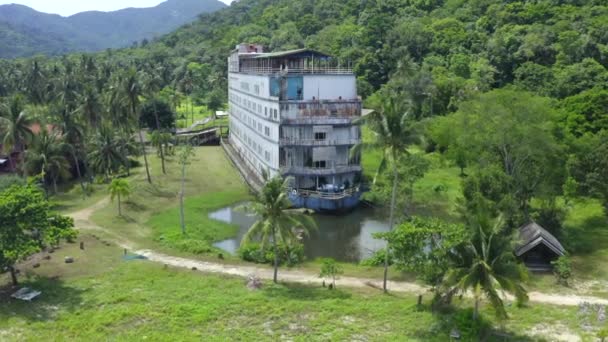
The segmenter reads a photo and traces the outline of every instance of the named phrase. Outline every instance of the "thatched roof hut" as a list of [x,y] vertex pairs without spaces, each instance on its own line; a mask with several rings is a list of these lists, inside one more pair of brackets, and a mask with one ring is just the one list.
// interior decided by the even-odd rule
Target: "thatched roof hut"
[[558,240],[550,233],[545,229],[533,221],[519,228],[520,244],[515,251],[515,255],[523,260],[526,265],[532,270],[547,270],[551,269],[551,262],[561,256],[565,255],[566,251]]

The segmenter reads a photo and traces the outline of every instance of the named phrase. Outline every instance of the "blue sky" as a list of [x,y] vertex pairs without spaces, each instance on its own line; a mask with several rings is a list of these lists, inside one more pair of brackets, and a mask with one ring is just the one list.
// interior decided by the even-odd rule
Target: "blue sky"
[[[68,16],[79,12],[91,10],[109,11],[116,10],[128,7],[153,7],[165,1],[163,0],[0,0],[0,5],[15,3],[25,5],[35,9],[36,10],[42,12],[58,14]],[[230,4],[231,0],[219,0],[229,4]]]

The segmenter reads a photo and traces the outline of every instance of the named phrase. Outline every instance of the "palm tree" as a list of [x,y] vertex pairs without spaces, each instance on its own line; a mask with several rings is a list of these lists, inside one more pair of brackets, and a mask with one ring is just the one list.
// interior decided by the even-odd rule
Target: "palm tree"
[[[156,125],[156,132],[160,133],[161,128],[157,108],[157,103],[154,97],[160,89],[160,85],[162,81],[157,75],[156,73],[147,73],[143,79],[143,85],[142,87],[147,96],[147,100],[152,102],[155,117]],[[166,175],[165,158],[163,148],[162,149],[162,142],[158,150],[160,153],[162,173]]]
[[184,208],[185,186],[186,171],[186,167],[190,164],[190,160],[194,154],[193,146],[187,143],[182,149],[179,156],[179,162],[181,166],[182,171],[181,178],[181,190],[179,195],[180,203],[180,221],[182,232],[182,234],[186,235],[186,229]]
[[145,165],[147,178],[148,183],[152,184],[147,157],[145,144],[143,138],[142,129],[139,117],[140,96],[143,95],[141,83],[136,69],[132,67],[127,72],[123,81],[123,89],[131,110],[132,117],[138,122],[139,126],[138,133]]
[[46,189],[47,179],[50,179],[53,185],[54,193],[57,193],[57,181],[68,179],[70,174],[70,165],[65,156],[69,149],[69,145],[65,143],[61,135],[55,130],[49,131],[43,128],[35,139],[32,144],[25,153],[25,169],[28,174],[39,174],[43,175],[43,180]]
[[90,167],[96,172],[104,174],[106,181],[109,176],[120,168],[120,166],[124,164],[126,156],[123,152],[119,139],[111,128],[104,126],[102,126],[90,141],[88,157]]
[[76,110],[87,123],[93,130],[97,128],[101,120],[101,116],[102,108],[100,100],[95,88],[89,85],[85,87],[81,94],[79,94],[78,99],[79,105]]
[[0,136],[4,151],[8,156],[11,169],[15,169],[16,166],[12,158],[12,151],[23,152],[26,144],[32,140],[33,134],[31,127],[33,122],[30,117],[24,109],[22,96],[15,96],[6,103],[0,103]]
[[74,114],[69,112],[61,108],[57,110],[57,114],[54,119],[57,126],[61,131],[65,142],[70,145],[68,149],[77,172],[77,176],[80,183],[84,195],[86,195],[86,190],[80,167],[80,162],[78,156],[81,155],[84,149],[85,133],[85,128]]
[[518,263],[513,253],[517,241],[512,234],[507,234],[502,216],[497,219],[493,219],[488,215],[480,210],[479,214],[472,215],[466,220],[471,232],[471,238],[463,245],[455,249],[452,257],[456,267],[447,272],[444,279],[444,286],[448,289],[448,293],[466,292],[472,290],[475,302],[473,319],[477,319],[479,310],[479,304],[483,295],[490,301],[499,319],[506,319],[507,315],[499,291],[513,293],[519,305],[528,299],[526,289],[521,285],[527,275],[525,267]]
[[114,198],[117,198],[119,216],[122,216],[121,205],[121,197],[128,197],[131,193],[131,188],[129,182],[125,179],[121,179],[117,178],[112,180],[111,184],[109,185],[109,189],[112,201],[114,201]]
[[291,203],[288,199],[286,189],[291,179],[284,180],[280,177],[276,177],[267,181],[260,193],[251,204],[246,207],[247,210],[255,214],[258,218],[243,238],[241,244],[244,245],[257,238],[261,240],[263,249],[267,243],[271,242],[273,246],[274,256],[274,272],[273,281],[277,284],[278,262],[278,244],[281,243],[288,245],[298,242],[300,232],[304,234],[309,234],[310,230],[316,229],[316,225],[311,216],[306,215],[302,212],[297,210],[291,209]]
[[[415,136],[411,120],[408,113],[390,96],[382,106],[381,110],[362,118],[361,121],[366,123],[370,129],[374,134],[375,139],[368,146],[382,151],[382,158],[373,181],[375,184],[379,175],[385,171],[387,167],[390,167],[392,174],[392,189],[390,207],[389,229],[392,231],[395,221],[395,210],[396,194],[398,182],[398,162],[400,157],[408,153],[407,148],[415,140]],[[387,245],[387,250],[385,254],[384,266],[383,289],[387,293],[388,261],[391,247]],[[359,157],[363,144],[357,144],[351,150],[351,158]]]

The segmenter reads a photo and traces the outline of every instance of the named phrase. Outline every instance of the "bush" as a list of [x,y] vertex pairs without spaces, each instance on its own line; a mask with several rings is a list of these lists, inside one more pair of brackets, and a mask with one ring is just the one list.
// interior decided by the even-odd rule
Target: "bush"
[[567,256],[562,256],[556,260],[552,262],[553,267],[554,267],[553,271],[556,277],[557,282],[565,286],[568,286],[568,282],[572,275],[571,259]]
[[16,175],[8,175],[4,176],[0,176],[0,191],[1,192],[9,188],[14,185],[25,185],[26,183],[25,179],[22,178]]
[[[250,243],[239,248],[238,252],[239,256],[242,260],[262,264],[274,264],[274,252],[271,244],[263,249],[260,244],[254,243]],[[279,244],[277,248],[279,253],[279,266],[284,264],[291,267],[303,262],[305,260],[304,247],[302,244],[297,244],[293,246],[283,245],[285,244]]]
[[190,239],[185,239],[183,240],[177,241],[174,243],[174,247],[181,251],[199,255],[211,253],[216,251],[217,250],[206,241],[202,240]]
[[461,335],[461,340],[477,340],[477,338],[484,335],[484,333],[491,329],[491,324],[487,321],[480,317],[476,320],[473,319],[473,309],[466,309],[464,310],[460,310],[453,315],[451,325],[456,328],[457,328]]
[[[369,258],[365,259],[360,262],[360,265],[365,266],[384,266],[385,257],[386,249],[381,249],[377,251]],[[392,265],[394,262],[392,255],[389,255],[389,265]]]

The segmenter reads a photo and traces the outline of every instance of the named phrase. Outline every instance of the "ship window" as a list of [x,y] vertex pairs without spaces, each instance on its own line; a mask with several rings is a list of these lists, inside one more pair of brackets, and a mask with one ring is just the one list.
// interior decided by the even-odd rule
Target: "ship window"
[[315,161],[314,163],[314,167],[317,168],[326,168],[326,161]]
[[320,141],[325,140],[326,138],[326,132],[316,132],[315,135],[315,140]]

